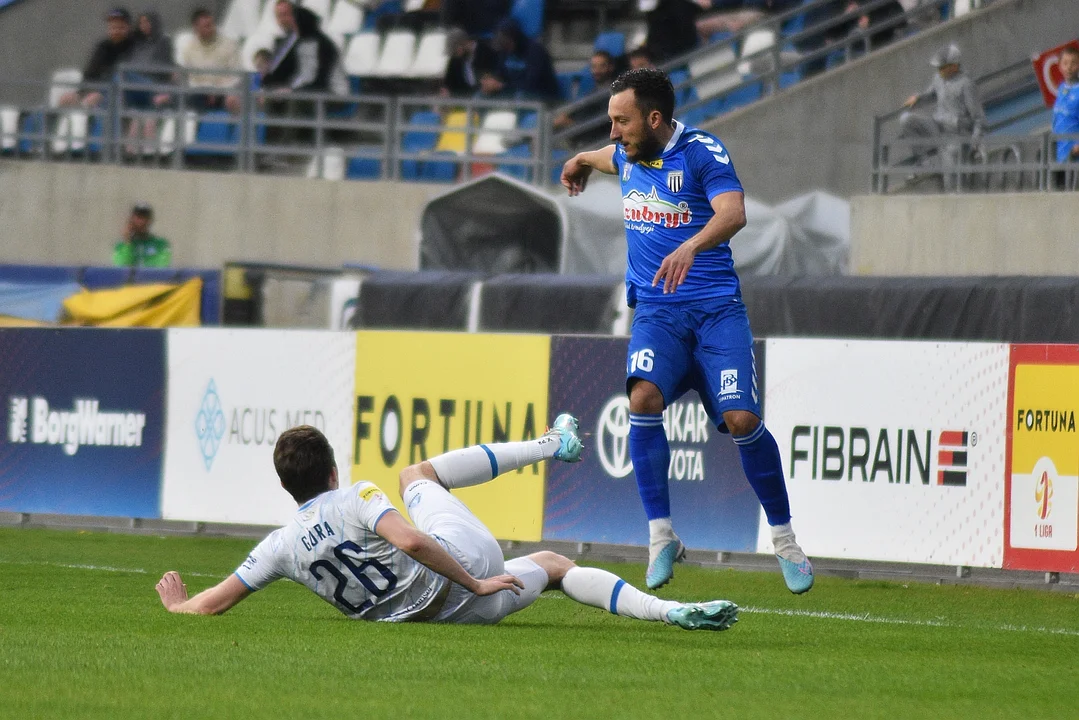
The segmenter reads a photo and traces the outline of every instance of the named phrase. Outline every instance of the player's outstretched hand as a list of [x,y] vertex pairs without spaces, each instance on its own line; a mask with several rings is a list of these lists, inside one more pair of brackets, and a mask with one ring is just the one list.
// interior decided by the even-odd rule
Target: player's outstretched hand
[[564,165],[561,176],[561,183],[568,191],[570,197],[575,196],[583,192],[587,184],[588,179],[593,169],[591,166],[582,162],[580,153],[568,160]]
[[479,580],[474,593],[479,596],[485,596],[494,594],[503,590],[510,590],[519,596],[520,590],[524,588],[523,582],[518,578],[512,575],[504,574],[485,579]]
[[188,598],[187,589],[180,576],[176,571],[168,571],[157,584],[156,589],[165,608],[171,612],[177,606],[185,602]]
[[674,251],[664,258],[653,280],[652,286],[656,288],[662,281],[664,294],[674,293],[677,288],[684,282],[688,273],[694,262],[696,253],[687,243],[683,243]]

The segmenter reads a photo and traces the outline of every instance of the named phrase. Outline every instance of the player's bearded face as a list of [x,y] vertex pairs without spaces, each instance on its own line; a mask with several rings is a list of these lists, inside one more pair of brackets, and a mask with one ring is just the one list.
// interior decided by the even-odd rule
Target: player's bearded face
[[637,104],[632,91],[625,91],[612,96],[609,108],[609,114],[612,122],[611,139],[623,147],[627,160],[632,163],[654,159],[663,148],[655,130],[651,127],[645,114]]

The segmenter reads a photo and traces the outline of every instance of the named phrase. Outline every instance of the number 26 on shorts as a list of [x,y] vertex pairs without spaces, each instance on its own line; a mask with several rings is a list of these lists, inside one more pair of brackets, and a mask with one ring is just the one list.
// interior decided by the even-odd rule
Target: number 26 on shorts
[[654,350],[645,348],[630,355],[629,370],[629,375],[639,371],[646,373],[652,372],[654,365]]

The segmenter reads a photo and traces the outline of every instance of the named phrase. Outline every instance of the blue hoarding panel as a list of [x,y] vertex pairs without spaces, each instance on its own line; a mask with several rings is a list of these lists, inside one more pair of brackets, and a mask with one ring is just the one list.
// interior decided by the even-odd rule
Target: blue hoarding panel
[[160,490],[162,471],[165,377],[165,332],[157,330],[62,329],[0,329],[0,394],[5,420],[0,443],[0,511],[144,517],[160,517]]
[[[549,406],[552,414],[566,410],[579,417],[585,446],[582,462],[575,464],[552,463],[548,468],[543,535],[544,539],[642,545],[648,542],[647,521],[637,490],[628,451],[628,401],[625,392],[626,339],[586,337],[556,337],[552,339]],[[744,477],[737,448],[727,435],[721,435],[707,418],[697,395],[691,392],[671,404],[665,414],[667,433],[673,454],[669,473],[673,526],[689,548],[756,553],[760,513],[758,500]]]

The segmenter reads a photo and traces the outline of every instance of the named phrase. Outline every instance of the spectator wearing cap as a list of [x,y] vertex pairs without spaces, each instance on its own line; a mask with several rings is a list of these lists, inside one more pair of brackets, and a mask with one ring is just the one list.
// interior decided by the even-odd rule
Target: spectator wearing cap
[[148,203],[138,203],[133,207],[125,227],[122,238],[114,247],[113,265],[123,267],[168,267],[171,263],[171,248],[167,239],[152,234],[153,210]]
[[515,19],[508,18],[500,22],[495,33],[493,45],[498,54],[500,65],[500,73],[505,80],[513,96],[519,99],[549,102],[557,102],[560,94],[559,84],[550,55],[542,44],[527,37]]
[[474,95],[479,89],[479,79],[483,71],[498,67],[499,62],[498,55],[486,41],[473,38],[462,28],[452,28],[447,35],[447,46],[450,56],[440,93],[445,96],[466,97]]
[[[943,48],[934,55],[929,64],[938,70],[923,95],[914,95],[907,99],[903,106],[909,109],[900,116],[901,137],[932,137],[948,135],[970,138],[975,142],[979,141],[986,128],[986,116],[972,80],[961,71],[961,55],[959,47],[953,43]],[[936,98],[936,106],[932,116],[912,111],[922,99]]]
[[[137,40],[133,32],[131,15],[126,9],[118,7],[108,12],[106,16],[107,36],[96,44],[83,70],[83,83],[101,83],[111,81],[118,65],[128,60],[136,45]],[[99,107],[105,96],[99,91],[82,92],[72,91],[62,95],[59,102],[60,106],[70,106],[81,105],[87,108]]]
[[[940,139],[941,162],[944,167],[959,162],[965,145],[969,143],[978,144],[986,129],[987,119],[972,80],[960,71],[961,55],[959,47],[953,43],[942,48],[930,59],[930,65],[938,70],[930,85],[922,95],[914,95],[907,99],[903,106],[909,109],[899,116],[900,138],[917,138]],[[932,115],[913,111],[919,101],[934,97],[937,104]],[[920,158],[927,150],[923,147],[913,147],[914,154]]]
[[209,110],[223,107],[234,113],[240,111],[240,98],[233,92],[239,83],[242,69],[239,46],[234,40],[218,32],[214,16],[206,7],[199,7],[191,13],[191,24],[194,35],[194,41],[185,46],[181,54],[180,65],[188,70],[208,70],[231,71],[238,74],[201,74],[193,72],[188,75],[188,85],[192,88],[207,89],[207,94],[190,94],[188,105],[198,110]]

